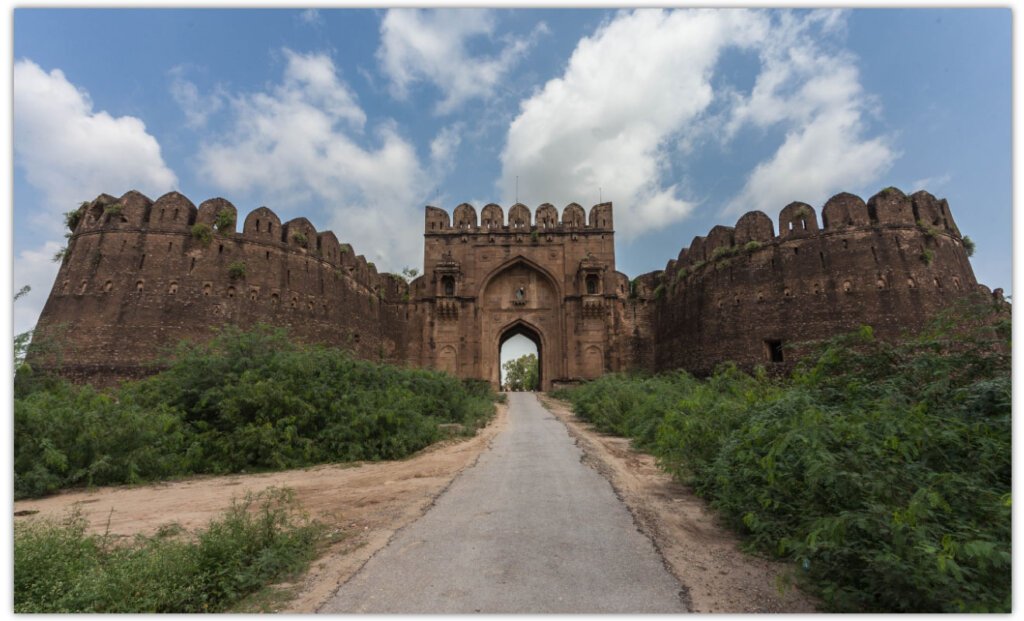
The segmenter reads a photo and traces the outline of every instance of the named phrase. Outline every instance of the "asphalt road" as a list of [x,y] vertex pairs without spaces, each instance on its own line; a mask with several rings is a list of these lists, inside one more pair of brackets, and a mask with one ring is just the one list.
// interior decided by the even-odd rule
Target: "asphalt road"
[[395,535],[389,545],[373,556],[319,611],[328,613],[686,613],[679,582],[665,569],[650,540],[638,531],[626,507],[617,499],[608,481],[581,461],[581,454],[563,425],[545,410],[532,393],[511,393],[508,425],[474,466],[462,473],[424,516]]

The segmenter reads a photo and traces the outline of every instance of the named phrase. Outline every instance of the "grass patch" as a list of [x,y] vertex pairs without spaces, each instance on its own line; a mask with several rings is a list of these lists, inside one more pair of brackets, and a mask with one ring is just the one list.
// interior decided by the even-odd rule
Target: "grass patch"
[[14,540],[14,609],[15,613],[58,612],[122,613],[182,613],[221,612],[270,583],[303,570],[314,557],[324,529],[299,512],[290,490],[271,489],[234,503],[222,518],[212,521],[205,530],[192,536],[178,528],[165,528],[151,537],[138,536],[130,543],[114,542],[110,536],[86,534],[86,521],[77,513],[60,522],[41,520],[16,525]]

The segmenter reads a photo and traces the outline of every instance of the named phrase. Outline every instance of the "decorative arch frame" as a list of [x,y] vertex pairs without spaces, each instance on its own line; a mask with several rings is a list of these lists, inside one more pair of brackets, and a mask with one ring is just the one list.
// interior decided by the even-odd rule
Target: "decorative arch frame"
[[[480,284],[475,292],[475,297],[481,301],[494,279],[509,269],[521,265],[533,270],[546,280],[553,291],[555,307],[550,311],[550,317],[553,323],[543,330],[527,318],[519,316],[491,333],[492,327],[482,321],[477,328],[481,337],[481,370],[484,376],[500,382],[500,348],[503,343],[502,336],[512,327],[516,325],[525,326],[537,334],[539,339],[538,348],[540,371],[540,386],[542,390],[550,390],[551,381],[560,378],[566,371],[564,358],[566,325],[564,307],[564,291],[563,284],[551,271],[522,255],[516,255],[503,262],[490,271]],[[487,369],[492,360],[497,361],[498,369],[497,374]]]
[[520,254],[510,258],[497,266],[483,279],[476,293],[477,298],[481,298],[493,279],[507,269],[517,264],[522,263],[539,272],[547,278],[554,287],[557,299],[561,302],[563,298],[563,292],[561,284],[557,278],[548,270],[527,257]]

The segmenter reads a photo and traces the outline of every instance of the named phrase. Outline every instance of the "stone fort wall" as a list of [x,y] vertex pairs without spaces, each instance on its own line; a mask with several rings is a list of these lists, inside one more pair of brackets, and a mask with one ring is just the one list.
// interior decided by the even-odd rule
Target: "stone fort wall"
[[[889,187],[866,201],[844,192],[825,202],[819,219],[812,206],[795,202],[781,211],[778,231],[764,212],[745,213],[733,227],[718,226],[694,240],[662,269],[631,279],[615,270],[611,204],[595,205],[588,223],[580,206],[568,206],[560,219],[554,206],[542,205],[535,216],[522,204],[510,208],[507,223],[499,206],[487,205],[477,220],[475,210],[462,205],[450,220],[445,210],[426,208],[424,274],[409,285],[397,275],[382,274],[329,231],[319,232],[303,217],[284,222],[263,206],[240,219],[230,202],[216,197],[198,206],[174,191],[153,201],[133,190],[118,199],[104,194],[82,206],[52,291],[37,325],[37,341],[58,343],[56,352],[30,351],[33,366],[58,368],[71,379],[103,384],[152,372],[151,362],[180,339],[207,339],[216,327],[232,322],[245,327],[259,322],[284,327],[300,341],[350,348],[365,359],[445,368],[439,345],[451,340],[454,352],[466,347],[466,358],[449,369],[461,375],[479,372],[489,349],[471,344],[488,334],[482,323],[489,311],[478,298],[491,267],[518,256],[554,275],[563,303],[562,351],[550,379],[574,381],[601,372],[638,368],[654,371],[682,368],[702,375],[728,359],[748,368],[759,363],[787,369],[809,342],[869,323],[883,339],[922,326],[938,309],[971,292],[988,289],[977,284],[948,203],[922,191],[909,196]],[[446,292],[439,277],[453,260],[458,266],[455,291]],[[584,285],[588,273],[599,275],[597,294],[591,295]],[[590,350],[601,351],[601,360],[586,359]]]
[[375,267],[329,231],[319,232],[303,217],[282,223],[272,210],[262,206],[240,219],[234,206],[220,197],[204,201],[198,208],[187,198],[173,191],[154,201],[133,190],[119,198],[103,195],[82,206],[54,286],[38,322],[35,340],[57,344],[56,353],[35,356],[34,366],[59,366],[65,376],[100,384],[153,372],[148,365],[181,339],[200,340],[211,337],[214,328],[230,322],[246,327],[260,322],[285,327],[300,341],[352,348],[362,358],[395,362],[405,361],[408,287],[402,277],[377,273]]
[[656,287],[653,331],[656,345],[653,370],[683,368],[699,374],[710,372],[719,363],[732,360],[746,367],[768,363],[789,368],[810,341],[829,337],[869,323],[881,338],[894,338],[904,331],[916,331],[943,306],[968,293],[979,291],[962,239],[947,203],[922,190],[910,196],[889,187],[864,202],[861,198],[844,192],[829,199],[822,208],[820,225],[814,207],[795,202],[781,210],[777,235],[770,217],[758,211],[743,214],[734,227],[716,226],[706,236],[694,238],[663,270],[646,277]]

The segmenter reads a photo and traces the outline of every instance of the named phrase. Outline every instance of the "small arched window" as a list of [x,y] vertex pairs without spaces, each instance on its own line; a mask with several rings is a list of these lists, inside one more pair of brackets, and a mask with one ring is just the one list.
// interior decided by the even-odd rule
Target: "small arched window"
[[178,289],[178,284],[176,281],[172,281],[169,285],[168,292],[170,294],[176,294],[176,293]]
[[144,289],[144,281],[142,280],[138,280],[136,284],[136,291],[141,293]]
[[455,291],[455,284],[453,276],[444,276],[442,279],[442,284],[443,294],[446,296],[453,296]]
[[588,275],[586,278],[586,288],[587,294],[593,295],[598,293],[598,277],[595,275]]

